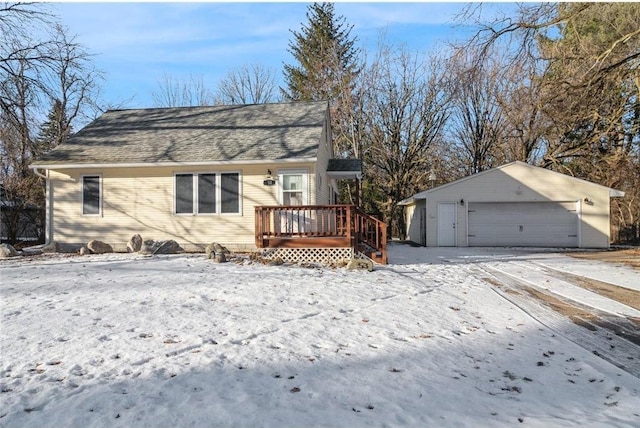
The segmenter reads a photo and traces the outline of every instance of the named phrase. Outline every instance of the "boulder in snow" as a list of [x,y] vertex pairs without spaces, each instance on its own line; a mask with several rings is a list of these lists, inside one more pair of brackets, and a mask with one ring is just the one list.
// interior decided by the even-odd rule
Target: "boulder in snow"
[[225,253],[221,252],[216,252],[212,258],[215,263],[224,263],[228,261],[226,257]]
[[129,241],[127,244],[127,251],[130,252],[138,252],[142,249],[143,240],[140,234],[135,234]]
[[179,253],[184,251],[176,241],[172,240],[161,241],[149,240],[145,240],[142,245],[140,250],[140,254],[148,255],[161,254],[174,254]]
[[56,241],[52,241],[52,242],[48,244],[43,246],[41,249],[43,253],[55,253],[60,252],[60,246]]
[[0,258],[5,258],[18,256],[18,253],[12,245],[8,244],[0,244]]
[[373,263],[371,260],[354,258],[355,259],[351,259],[347,265],[347,270],[365,269],[369,271],[373,271]]
[[218,254],[223,254],[225,255],[230,254],[230,251],[225,247],[218,243],[212,243],[206,246],[205,250],[206,258],[208,259],[212,259]]
[[108,244],[101,241],[95,240],[91,240],[87,245],[88,249],[91,250],[92,253],[97,254],[112,253],[113,251],[112,247]]

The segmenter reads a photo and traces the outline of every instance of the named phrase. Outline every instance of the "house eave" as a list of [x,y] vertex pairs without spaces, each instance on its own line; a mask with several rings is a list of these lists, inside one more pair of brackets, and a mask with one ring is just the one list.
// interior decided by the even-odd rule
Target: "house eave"
[[327,175],[329,178],[336,179],[356,179],[361,180],[362,178],[362,173],[359,171],[327,171]]
[[33,164],[29,167],[33,169],[58,170],[63,169],[94,169],[98,168],[102,169],[111,168],[137,168],[154,167],[209,166],[242,165],[251,165],[271,163],[314,163],[318,158],[312,157],[310,158],[265,159],[257,160],[227,160],[209,161],[187,162],[148,162],[126,163],[103,163],[63,164]]

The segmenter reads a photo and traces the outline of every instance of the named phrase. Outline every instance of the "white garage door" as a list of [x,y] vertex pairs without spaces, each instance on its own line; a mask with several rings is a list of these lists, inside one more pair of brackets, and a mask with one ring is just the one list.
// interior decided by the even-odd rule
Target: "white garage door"
[[578,218],[576,210],[576,202],[526,202],[522,203],[468,203],[468,246],[513,246],[578,247]]

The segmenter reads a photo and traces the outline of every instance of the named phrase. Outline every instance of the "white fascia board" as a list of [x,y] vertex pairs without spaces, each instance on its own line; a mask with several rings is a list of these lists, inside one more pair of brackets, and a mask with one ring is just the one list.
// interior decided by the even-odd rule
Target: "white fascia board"
[[49,170],[68,169],[114,168],[132,168],[155,167],[195,166],[211,166],[259,164],[284,163],[311,163],[316,162],[317,158],[312,158],[269,159],[259,160],[241,160],[219,161],[185,162],[157,162],[135,163],[106,163],[102,164],[98,163],[84,164],[34,164],[29,167],[32,169],[45,169]]
[[361,180],[363,174],[359,172],[345,171],[336,172],[332,171],[327,171],[326,173],[328,177],[336,179],[343,179],[356,178],[360,180]]

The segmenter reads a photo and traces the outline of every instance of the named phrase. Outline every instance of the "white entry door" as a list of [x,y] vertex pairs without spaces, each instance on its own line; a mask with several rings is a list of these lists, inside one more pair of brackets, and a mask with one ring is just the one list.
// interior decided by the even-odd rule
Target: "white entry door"
[[[279,170],[278,175],[279,179],[280,197],[280,203],[285,206],[299,206],[308,204],[308,170]],[[292,208],[287,210],[280,210],[276,220],[280,227],[280,232],[288,234],[294,234],[303,233],[307,230],[308,222],[311,220],[305,216],[305,210]]]
[[456,203],[438,203],[438,246],[455,246],[456,242],[455,230],[456,226]]

